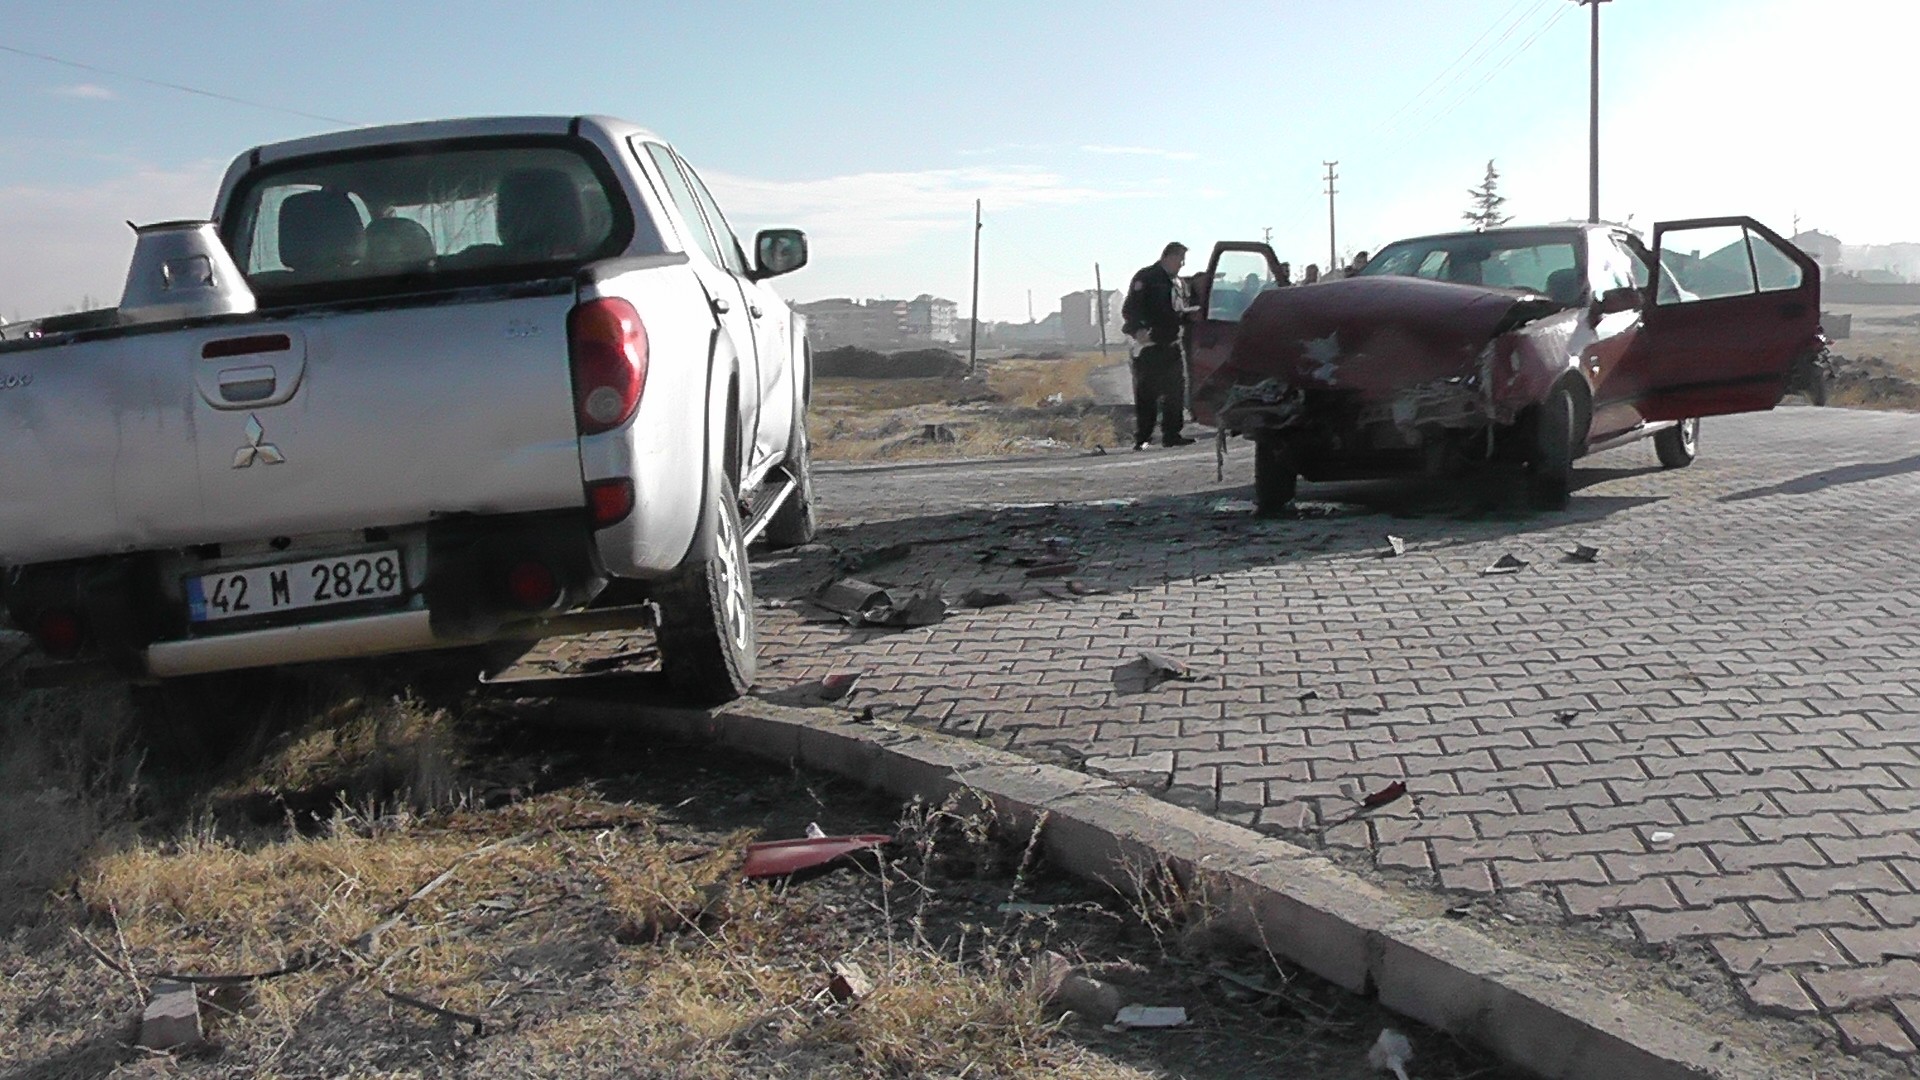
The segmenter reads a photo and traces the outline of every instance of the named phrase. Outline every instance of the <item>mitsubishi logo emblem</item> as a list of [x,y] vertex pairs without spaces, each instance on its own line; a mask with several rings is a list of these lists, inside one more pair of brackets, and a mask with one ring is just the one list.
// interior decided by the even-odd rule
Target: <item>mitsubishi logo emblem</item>
[[232,468],[236,469],[247,468],[257,460],[267,465],[276,465],[284,462],[286,458],[275,445],[264,441],[264,430],[256,415],[250,414],[245,429],[247,444],[235,452]]

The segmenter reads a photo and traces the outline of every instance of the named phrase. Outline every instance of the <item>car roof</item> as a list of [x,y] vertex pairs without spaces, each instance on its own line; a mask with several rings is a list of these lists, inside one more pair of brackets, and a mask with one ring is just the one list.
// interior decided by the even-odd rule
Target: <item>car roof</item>
[[653,133],[627,121],[603,115],[536,115],[458,118],[353,128],[255,147],[243,156],[254,168],[263,163],[332,152],[403,143],[438,141],[491,136],[579,134],[589,128],[598,130],[612,143],[633,136],[657,138]]
[[1547,233],[1586,232],[1599,231],[1627,235],[1632,235],[1632,230],[1612,222],[1561,221],[1529,225],[1516,226],[1508,225],[1485,229],[1465,229],[1434,233],[1396,239],[1391,244],[1438,240],[1470,236],[1489,236],[1493,237],[1531,235]]

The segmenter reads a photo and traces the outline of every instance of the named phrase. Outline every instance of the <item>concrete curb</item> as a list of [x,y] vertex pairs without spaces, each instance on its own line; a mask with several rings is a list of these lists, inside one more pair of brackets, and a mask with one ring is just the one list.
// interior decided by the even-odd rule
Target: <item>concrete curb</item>
[[1598,991],[1571,969],[1516,952],[1457,922],[1414,915],[1389,894],[1320,855],[1117,784],[934,732],[853,722],[829,713],[747,701],[711,713],[654,709],[592,701],[563,701],[561,712],[603,723],[716,742],[763,758],[815,768],[902,797],[935,802],[976,796],[1017,828],[1028,828],[1045,815],[1040,840],[1051,862],[1082,878],[1122,887],[1129,867],[1164,865],[1183,881],[1203,881],[1229,935],[1291,961],[1355,993],[1372,993],[1396,1012],[1486,1046],[1509,1062],[1552,1080],[1666,1080],[1670,1078],[1759,1079],[1777,1075],[1762,1055],[1645,1007]]

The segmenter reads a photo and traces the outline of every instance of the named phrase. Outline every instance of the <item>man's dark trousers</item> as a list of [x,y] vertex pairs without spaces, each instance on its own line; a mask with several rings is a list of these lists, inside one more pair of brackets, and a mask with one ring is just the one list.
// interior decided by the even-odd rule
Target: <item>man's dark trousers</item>
[[1157,415],[1160,421],[1163,441],[1179,437],[1184,423],[1184,375],[1180,345],[1173,343],[1141,345],[1131,362],[1133,378],[1136,416],[1136,443],[1150,442]]

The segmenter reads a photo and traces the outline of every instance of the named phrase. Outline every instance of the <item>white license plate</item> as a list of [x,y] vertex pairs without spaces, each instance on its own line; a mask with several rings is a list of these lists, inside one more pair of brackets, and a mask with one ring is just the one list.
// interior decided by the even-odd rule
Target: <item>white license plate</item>
[[225,571],[191,578],[186,581],[190,620],[199,623],[254,616],[396,596],[406,591],[403,567],[398,550],[385,550]]

